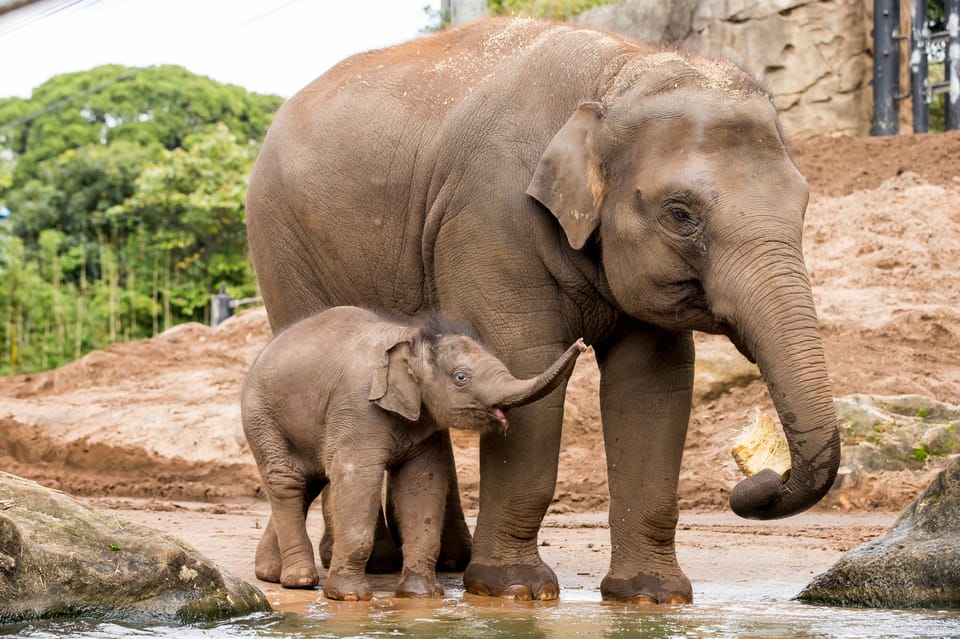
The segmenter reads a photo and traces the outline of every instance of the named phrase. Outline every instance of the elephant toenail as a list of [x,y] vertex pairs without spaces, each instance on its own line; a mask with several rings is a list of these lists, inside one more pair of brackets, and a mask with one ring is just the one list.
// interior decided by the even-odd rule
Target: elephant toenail
[[648,595],[640,594],[636,595],[629,600],[629,603],[640,605],[655,605],[659,603],[655,598]]
[[673,593],[664,599],[663,603],[671,605],[684,604],[691,603],[691,599],[685,595],[681,593]]
[[533,601],[533,596],[529,587],[519,584],[515,584],[505,588],[504,592],[502,596],[504,598],[520,601]]

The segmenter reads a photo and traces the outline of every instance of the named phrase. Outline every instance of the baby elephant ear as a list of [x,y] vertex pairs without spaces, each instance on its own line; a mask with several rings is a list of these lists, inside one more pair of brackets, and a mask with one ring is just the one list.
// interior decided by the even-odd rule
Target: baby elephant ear
[[603,199],[605,187],[591,149],[592,135],[603,115],[602,107],[599,103],[589,102],[580,105],[550,142],[542,155],[537,168],[526,192],[552,212],[563,228],[569,243],[575,249],[581,249],[599,224],[599,209]]
[[385,410],[392,412],[411,422],[416,422],[420,416],[421,400],[420,385],[411,368],[412,350],[410,341],[399,341],[384,352],[380,365],[374,370],[369,399]]

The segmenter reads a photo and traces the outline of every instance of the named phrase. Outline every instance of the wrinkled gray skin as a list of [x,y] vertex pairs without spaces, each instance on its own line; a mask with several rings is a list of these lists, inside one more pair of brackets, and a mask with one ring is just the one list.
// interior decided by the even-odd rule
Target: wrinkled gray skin
[[307,509],[322,489],[329,497],[324,501],[325,515],[333,530],[332,561],[322,590],[331,599],[366,600],[373,594],[363,575],[377,527],[384,470],[390,469],[392,482],[391,499],[403,555],[403,573],[396,595],[426,597],[444,594],[434,570],[438,557],[450,475],[454,472],[439,432],[448,427],[502,433],[507,427],[504,409],[533,402],[554,390],[571,372],[577,357],[586,348],[579,339],[546,372],[525,381],[514,378],[504,364],[470,337],[438,318],[418,323],[395,322],[358,307],[335,307],[297,323],[276,336],[253,363],[242,392],[243,428],[259,469],[273,513],[256,552],[256,577],[292,588],[317,586],[319,578],[305,524]]
[[[788,154],[771,99],[745,72],[726,62],[654,48],[593,30],[527,20],[481,22],[403,45],[347,58],[283,105],[264,141],[249,184],[247,220],[251,253],[274,331],[331,304],[367,305],[406,316],[435,308],[470,324],[516,374],[531,374],[549,365],[577,335],[594,344],[601,373],[600,395],[610,494],[611,565],[600,587],[604,598],[641,602],[691,602],[691,586],[676,560],[677,482],[690,410],[695,330],[727,335],[761,369],[789,442],[793,470],[785,482],[773,471],[760,473],[732,488],[731,507],[745,518],[790,516],[815,504],[831,486],[839,461],[839,438],[815,309],[801,248],[801,232],[809,189]],[[538,556],[537,532],[555,487],[564,393],[558,390],[535,406],[513,410],[509,434],[482,437],[479,515],[464,583],[470,592],[505,597],[552,599],[560,593],[554,572]]]

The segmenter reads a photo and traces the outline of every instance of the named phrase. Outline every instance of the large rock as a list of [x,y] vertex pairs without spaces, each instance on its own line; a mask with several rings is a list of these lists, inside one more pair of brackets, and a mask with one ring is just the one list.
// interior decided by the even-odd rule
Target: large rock
[[272,609],[260,590],[222,571],[195,550],[162,533],[100,514],[66,495],[12,475],[0,472],[0,623],[51,617],[79,616],[131,621],[154,620],[190,622],[212,620]]
[[803,138],[830,132],[865,134],[869,126],[871,109],[868,82],[871,70],[869,17],[862,0],[624,0],[584,12],[574,18],[574,22],[610,30],[645,41],[677,42],[694,47],[708,54],[728,56],[741,62],[767,85],[772,94],[786,132],[790,137]]
[[852,395],[835,400],[843,445],[840,464],[853,478],[864,472],[882,471],[919,470],[932,464],[941,464],[951,455],[960,453],[960,407],[915,395],[878,396],[864,395]]
[[890,532],[885,536],[850,550],[828,571],[816,577],[797,597],[802,600],[830,605],[896,608],[935,607],[960,607],[960,457],[954,457],[916,501],[906,508]]

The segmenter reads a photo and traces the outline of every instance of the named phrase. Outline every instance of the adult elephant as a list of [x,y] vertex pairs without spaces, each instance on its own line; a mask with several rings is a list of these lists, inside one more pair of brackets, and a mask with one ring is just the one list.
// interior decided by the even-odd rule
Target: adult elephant
[[[435,308],[470,324],[516,375],[528,377],[546,368],[581,334],[594,346],[601,373],[600,396],[610,495],[611,565],[600,586],[604,598],[642,602],[690,602],[693,591],[676,558],[677,481],[690,410],[694,357],[692,330],[726,334],[745,355],[759,364],[789,441],[793,468],[786,480],[767,470],[734,487],[730,505],[740,516],[763,519],[787,516],[812,506],[829,489],[839,463],[839,438],[817,320],[801,248],[801,228],[808,197],[806,182],[791,161],[770,97],[746,72],[726,61],[656,48],[593,30],[529,20],[493,20],[343,60],[284,104],[268,132],[250,180],[247,215],[250,249],[273,331],[333,304],[365,306],[408,315]],[[559,595],[558,579],[536,550],[538,530],[555,488],[563,405],[563,388],[532,406],[512,410],[508,435],[485,436],[481,442],[480,508],[464,582],[469,592],[505,597],[552,599]]]

